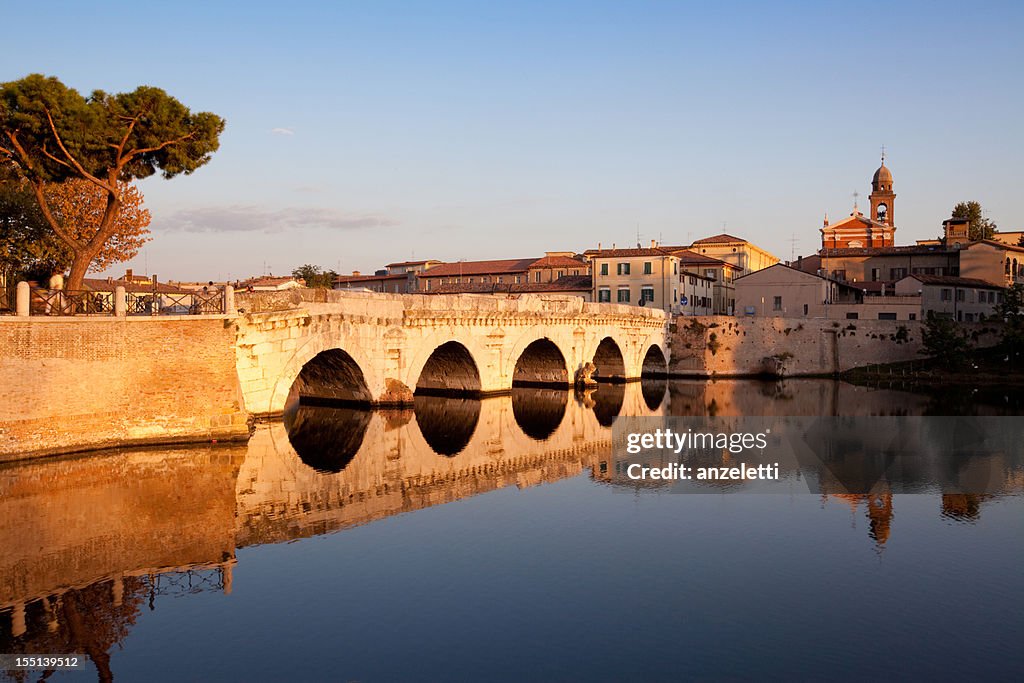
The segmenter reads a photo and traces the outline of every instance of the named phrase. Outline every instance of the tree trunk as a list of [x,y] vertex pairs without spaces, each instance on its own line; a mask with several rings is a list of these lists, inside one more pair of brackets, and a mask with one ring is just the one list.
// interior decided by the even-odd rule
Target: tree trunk
[[83,290],[83,281],[95,255],[84,251],[75,251],[74,253],[74,258],[71,265],[68,278],[65,284],[65,289],[70,290]]

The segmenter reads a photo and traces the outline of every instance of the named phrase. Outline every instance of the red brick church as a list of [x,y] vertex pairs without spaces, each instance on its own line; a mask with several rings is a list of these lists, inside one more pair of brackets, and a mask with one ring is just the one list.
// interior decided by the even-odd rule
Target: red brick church
[[850,215],[842,220],[830,224],[826,214],[822,230],[822,249],[851,248],[890,247],[895,245],[894,235],[896,228],[894,221],[894,204],[893,179],[891,171],[885,166],[883,153],[881,166],[875,171],[872,181],[872,191],[869,196],[870,210],[867,216],[858,210],[856,202]]

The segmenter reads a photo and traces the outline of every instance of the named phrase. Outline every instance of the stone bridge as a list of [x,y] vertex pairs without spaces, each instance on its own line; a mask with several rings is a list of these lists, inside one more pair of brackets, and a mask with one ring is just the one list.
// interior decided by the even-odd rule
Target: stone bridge
[[514,385],[569,387],[580,372],[589,377],[592,362],[596,381],[625,381],[637,379],[645,372],[664,373],[667,368],[667,320],[663,311],[631,306],[585,303],[578,297],[531,295],[509,298],[473,295],[393,295],[314,290],[302,292],[239,295],[237,305],[243,313],[229,323],[236,326],[236,358],[238,375],[246,411],[257,416],[282,415],[286,405],[298,396],[366,405],[412,404],[414,394],[451,393],[477,396],[509,392]]

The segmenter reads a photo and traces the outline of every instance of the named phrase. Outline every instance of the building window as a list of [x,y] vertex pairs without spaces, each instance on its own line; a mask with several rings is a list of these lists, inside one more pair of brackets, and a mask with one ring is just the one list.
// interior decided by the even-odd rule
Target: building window
[[678,263],[674,261],[673,262],[673,273],[674,275],[678,274]]
[[875,282],[879,281],[881,272],[881,268],[871,268],[871,281]]
[[917,317],[916,313],[910,313],[908,317],[909,320],[913,321],[917,319]]
[[630,275],[630,263],[617,263],[617,275]]
[[952,290],[947,288],[943,288],[940,293],[940,301],[952,301]]
[[775,296],[773,300],[773,310],[778,311],[782,310],[782,296]]
[[891,268],[890,271],[890,280],[898,280],[902,279],[907,276],[907,268]]
[[956,298],[958,302],[962,302],[965,301],[965,290],[961,289],[957,289],[956,292]]
[[622,303],[630,303],[630,292],[629,288],[620,288],[617,292],[617,302]]
[[714,270],[712,269],[705,269],[704,273],[705,277],[711,280],[717,280],[716,275]]
[[643,274],[648,275],[652,274],[653,270],[652,269],[652,262],[644,262],[643,267]]
[[893,312],[878,312],[878,320],[897,320],[897,314]]
[[498,284],[503,283],[503,276],[497,276],[496,281]]
[[607,263],[602,263],[600,267],[600,274],[603,276],[607,276],[609,273],[609,264]]
[[809,305],[804,303],[803,308],[803,316],[807,316],[809,312]]
[[846,319],[849,319],[854,320],[859,319],[859,313],[855,312],[847,312],[846,315]]
[[598,302],[611,302],[611,295],[610,288],[606,287],[603,287],[598,290]]
[[646,302],[653,302],[655,297],[654,296],[654,290],[653,286],[641,286],[640,301],[641,303]]
[[560,278],[564,276],[564,271],[557,271],[557,277]]
[[673,303],[676,303],[678,300],[678,293],[677,289],[673,289]]
[[541,271],[537,270],[535,274],[535,282],[539,283],[540,281],[541,283]]

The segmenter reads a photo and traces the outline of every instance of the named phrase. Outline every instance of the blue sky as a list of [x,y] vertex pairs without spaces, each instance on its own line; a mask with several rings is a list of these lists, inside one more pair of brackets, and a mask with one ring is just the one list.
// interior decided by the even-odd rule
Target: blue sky
[[1021,162],[1024,157],[1023,3],[627,2],[222,3],[180,1],[173,3],[4,3],[5,46],[0,81],[38,72],[57,76],[80,91],[124,91],[145,83],[163,88],[193,109],[213,111],[228,119],[220,150],[210,164],[188,177],[143,182],[155,238],[129,266],[175,279],[235,278],[313,263],[347,272],[409,258],[518,258],[636,240],[681,243],[726,230],[789,259],[794,235],[798,254],[816,250],[824,211],[834,218],[849,214],[854,190],[865,198],[884,143],[893,173],[899,243],[935,236],[955,201],[977,198],[1003,230],[1024,228]]

